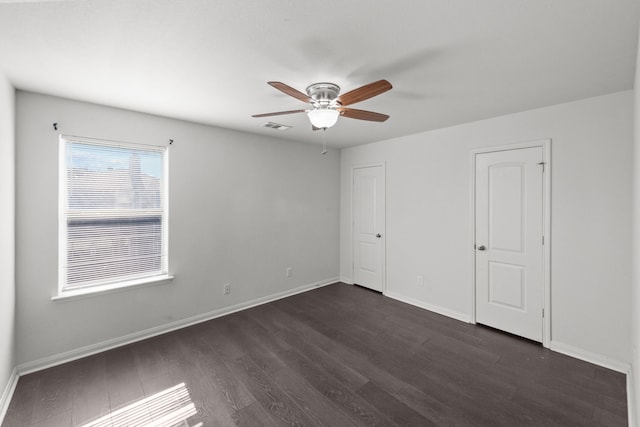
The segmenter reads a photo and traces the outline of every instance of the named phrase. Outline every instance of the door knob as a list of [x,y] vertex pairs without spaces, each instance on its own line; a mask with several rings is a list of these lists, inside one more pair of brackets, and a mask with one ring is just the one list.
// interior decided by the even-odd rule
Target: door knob
[[379,232],[377,235],[376,233],[376,238],[381,238],[381,234]]
[[481,245],[477,246],[477,248],[479,251],[483,251],[487,249],[486,248],[484,245]]

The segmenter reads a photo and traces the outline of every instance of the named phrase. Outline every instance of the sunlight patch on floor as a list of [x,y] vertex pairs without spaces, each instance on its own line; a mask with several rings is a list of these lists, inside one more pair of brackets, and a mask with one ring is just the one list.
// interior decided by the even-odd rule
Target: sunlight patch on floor
[[[185,384],[181,383],[151,396],[139,400],[122,408],[116,410],[82,426],[83,427],[172,427],[189,427],[187,419],[197,413],[195,406],[192,402]],[[190,427],[200,427],[201,423]]]

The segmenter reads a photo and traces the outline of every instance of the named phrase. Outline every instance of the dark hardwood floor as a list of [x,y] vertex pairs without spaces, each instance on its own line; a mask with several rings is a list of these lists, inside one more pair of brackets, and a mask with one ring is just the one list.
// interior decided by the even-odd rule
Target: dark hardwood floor
[[359,287],[335,284],[66,364],[21,377],[2,426],[77,426],[81,425],[242,426],[350,426],[373,425],[408,426],[627,426],[626,376],[548,350],[539,345],[488,328],[465,324],[385,297]]

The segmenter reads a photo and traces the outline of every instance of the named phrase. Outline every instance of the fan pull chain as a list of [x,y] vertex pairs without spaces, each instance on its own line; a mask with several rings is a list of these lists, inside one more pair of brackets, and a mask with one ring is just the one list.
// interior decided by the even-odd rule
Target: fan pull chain
[[326,144],[326,140],[325,133],[327,128],[323,128],[322,136],[323,142],[323,149],[321,153],[322,155],[326,155],[328,151],[327,148]]

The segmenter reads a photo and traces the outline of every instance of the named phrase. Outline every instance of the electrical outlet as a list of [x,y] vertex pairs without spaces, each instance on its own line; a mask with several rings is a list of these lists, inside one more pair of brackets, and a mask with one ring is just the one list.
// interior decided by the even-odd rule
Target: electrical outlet
[[231,285],[230,283],[223,285],[223,291],[224,295],[229,295],[231,292]]
[[289,268],[286,268],[286,277],[290,278],[291,276],[292,278],[293,269],[291,267],[287,267]]
[[418,275],[417,278],[417,285],[419,286],[423,286],[424,284],[424,279],[422,275]]

